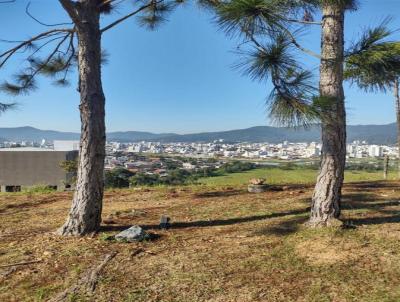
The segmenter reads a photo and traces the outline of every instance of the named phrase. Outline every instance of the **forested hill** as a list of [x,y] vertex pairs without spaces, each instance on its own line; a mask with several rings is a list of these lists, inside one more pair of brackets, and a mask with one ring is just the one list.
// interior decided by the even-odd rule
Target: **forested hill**
[[[180,135],[172,133],[156,134],[148,132],[133,131],[119,132],[111,132],[107,134],[107,139],[113,141],[129,142],[140,141],[181,142],[210,142],[221,139],[230,142],[263,142],[278,143],[286,140],[290,142],[303,142],[320,141],[320,130],[318,126],[313,127],[309,129],[294,129],[265,126],[259,126],[245,129],[217,132],[210,132]],[[352,141],[357,140],[366,141],[371,144],[394,144],[396,141],[396,124],[392,123],[385,125],[352,125],[348,126],[348,141]],[[38,141],[45,139],[50,141],[55,140],[75,140],[79,139],[79,134],[71,132],[62,132],[50,130],[42,130],[31,127],[19,127],[15,128],[0,128],[0,140],[21,141],[19,140]]]

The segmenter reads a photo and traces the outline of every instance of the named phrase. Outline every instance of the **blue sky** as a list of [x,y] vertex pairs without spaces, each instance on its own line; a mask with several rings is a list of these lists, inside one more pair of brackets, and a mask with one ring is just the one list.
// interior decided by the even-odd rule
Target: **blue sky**
[[[212,21],[211,15],[195,6],[187,4],[179,9],[169,17],[169,22],[152,32],[138,26],[134,18],[106,33],[103,39],[103,45],[110,55],[110,61],[103,69],[103,83],[107,101],[107,131],[127,130],[186,133],[236,129],[271,124],[265,112],[265,99],[272,87],[267,83],[253,82],[231,67],[239,59],[234,52],[237,42],[226,37]],[[67,88],[58,88],[51,85],[47,79],[40,80],[39,89],[30,95],[13,99],[6,95],[0,95],[1,101],[19,101],[18,110],[8,112],[0,116],[0,127],[12,127],[29,125],[43,129],[52,129],[64,131],[79,131],[80,123],[78,110],[79,96],[76,90],[76,76],[72,74],[71,81],[73,85]],[[389,94],[368,94],[346,85],[346,99],[349,124],[384,124],[395,121],[393,97]],[[360,0],[361,6],[357,12],[347,14],[346,29],[346,40],[351,41],[363,27],[376,24],[388,15],[397,15],[400,11],[400,0]],[[17,0],[16,4],[3,6],[0,12],[0,38],[19,40],[40,32],[44,29],[24,13],[26,0]],[[44,22],[69,21],[56,0],[32,0],[31,12]],[[315,30],[303,37],[303,43],[314,50],[319,50],[319,32]],[[0,80],[4,80],[21,67],[21,61],[16,58],[0,74]],[[318,61],[304,56],[303,60],[311,67],[318,67]],[[104,24],[124,13],[122,9],[104,20]],[[395,19],[392,25],[400,29],[400,19]],[[4,50],[8,45],[0,42],[0,50]]]

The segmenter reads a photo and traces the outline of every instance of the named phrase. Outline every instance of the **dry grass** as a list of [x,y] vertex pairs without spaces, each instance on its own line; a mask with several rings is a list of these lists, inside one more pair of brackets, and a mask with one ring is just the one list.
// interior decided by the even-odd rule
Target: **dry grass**
[[[103,216],[108,223],[99,234],[92,238],[61,238],[51,234],[65,220],[72,197],[68,193],[0,195],[0,265],[40,259],[42,262],[10,268],[0,268],[0,301],[45,301],[77,282],[86,270],[102,260],[106,253],[117,251],[117,256],[105,267],[94,296],[88,297],[78,294],[69,296],[70,301],[255,301],[400,301],[400,191],[396,182],[347,184],[345,189],[343,219],[357,227],[341,230],[312,230],[302,227],[307,218],[311,187],[293,186],[285,190],[252,195],[241,189],[198,187],[107,191]],[[107,240],[108,236],[128,227],[136,223],[161,236],[157,240],[139,243],[118,243]],[[162,232],[156,227],[162,214],[172,217],[172,228]]]

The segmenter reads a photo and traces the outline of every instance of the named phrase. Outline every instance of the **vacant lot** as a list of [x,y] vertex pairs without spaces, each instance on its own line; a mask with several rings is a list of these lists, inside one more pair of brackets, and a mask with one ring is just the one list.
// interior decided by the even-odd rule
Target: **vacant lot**
[[[302,227],[307,218],[311,187],[299,185],[286,186],[283,191],[273,191],[255,195],[247,193],[244,187],[212,187],[207,186],[108,191],[105,198],[103,231],[91,238],[61,238],[50,233],[62,224],[67,214],[71,198],[69,193],[0,195],[0,301],[46,301],[67,289],[72,289],[111,252],[118,252],[99,274],[97,285],[92,296],[87,296],[79,289],[68,292],[64,301],[317,301],[400,301],[400,200],[399,182],[346,183],[343,201],[343,219],[351,226],[347,229],[312,230]],[[139,224],[160,237],[154,240],[140,243],[117,243],[107,237],[134,224]],[[172,226],[167,232],[157,228],[162,213],[172,218]],[[8,266],[22,262],[26,264],[17,266]]]

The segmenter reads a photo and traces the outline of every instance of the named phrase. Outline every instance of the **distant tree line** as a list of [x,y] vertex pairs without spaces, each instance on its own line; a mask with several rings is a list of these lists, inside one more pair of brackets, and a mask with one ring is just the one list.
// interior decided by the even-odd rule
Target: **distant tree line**
[[143,172],[137,173],[132,172],[124,168],[117,168],[105,172],[105,188],[121,188],[141,186],[155,186],[166,185],[170,186],[177,185],[182,185],[194,183],[199,179],[203,177],[210,177],[221,176],[227,174],[248,171],[259,167],[255,164],[249,162],[233,161],[224,164],[218,168],[214,168],[208,167],[191,171],[179,168],[178,165],[174,165],[172,164],[167,166],[167,175],[163,176],[156,174],[147,173]]

